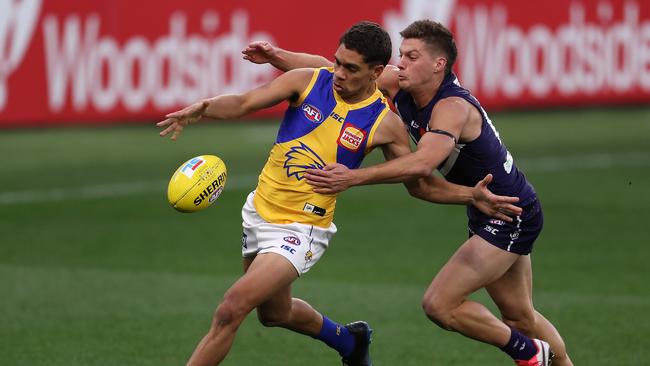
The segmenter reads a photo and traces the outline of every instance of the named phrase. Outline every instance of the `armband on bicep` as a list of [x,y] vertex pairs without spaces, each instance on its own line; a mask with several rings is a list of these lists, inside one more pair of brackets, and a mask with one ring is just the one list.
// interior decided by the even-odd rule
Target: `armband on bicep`
[[454,141],[454,144],[458,143],[457,142],[457,138],[451,133],[447,131],[438,129],[434,129],[436,130],[430,130],[426,132],[429,132],[444,135],[450,138]]

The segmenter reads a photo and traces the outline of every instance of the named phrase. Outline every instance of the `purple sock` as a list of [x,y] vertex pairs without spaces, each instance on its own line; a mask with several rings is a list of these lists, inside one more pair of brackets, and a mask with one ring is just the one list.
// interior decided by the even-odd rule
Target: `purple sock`
[[325,316],[323,316],[323,324],[319,334],[313,337],[322,341],[332,348],[339,352],[340,356],[346,357],[350,355],[354,349],[356,342],[355,337],[351,334],[349,332],[347,328],[332,321]]
[[515,360],[529,360],[537,353],[537,349],[533,341],[528,337],[519,332],[515,329],[511,329],[511,334],[510,339],[507,344],[500,349],[503,351]]

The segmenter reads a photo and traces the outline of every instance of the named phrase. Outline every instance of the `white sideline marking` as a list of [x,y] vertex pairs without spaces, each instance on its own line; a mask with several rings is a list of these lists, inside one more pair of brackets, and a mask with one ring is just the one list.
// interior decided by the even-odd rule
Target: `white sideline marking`
[[[137,195],[154,192],[158,192],[165,196],[165,188],[167,181],[159,180],[145,181],[129,182],[69,188],[58,188],[46,190],[36,190],[0,192],[0,205],[23,204],[58,201],[96,199]],[[572,169],[604,169],[619,166],[650,166],[650,153],[625,153],[623,154],[596,154],[560,157],[547,157],[528,159],[515,159],[515,163],[526,172],[537,172],[564,171]],[[228,177],[228,187],[232,189],[254,188],[258,175],[249,175],[247,176],[236,176]]]
[[[150,181],[142,181],[118,183],[68,188],[58,188],[39,191],[37,190],[6,192],[0,192],[0,205],[19,204],[25,204],[39,202],[66,201],[67,200],[82,200],[129,196],[138,195],[148,193],[159,193],[161,196],[166,197],[166,188],[168,181],[164,180],[152,180]],[[228,177],[227,187],[231,189],[239,189],[249,187],[253,190],[258,176],[248,175],[246,176],[240,176]]]
[[616,166],[643,166],[650,165],[650,153],[634,153],[604,154],[596,154],[572,156],[560,157],[547,157],[528,159],[517,159],[515,156],[515,163],[525,171],[535,172],[564,171],[572,169],[601,169],[612,168]]

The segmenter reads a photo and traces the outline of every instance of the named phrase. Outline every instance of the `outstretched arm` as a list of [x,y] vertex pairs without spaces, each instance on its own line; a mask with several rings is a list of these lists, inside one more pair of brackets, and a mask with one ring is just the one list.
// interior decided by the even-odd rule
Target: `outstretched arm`
[[[244,59],[257,64],[264,64],[268,63],[280,70],[284,72],[298,68],[303,68],[308,67],[312,68],[327,67],[333,67],[334,63],[322,56],[304,53],[288,51],[264,41],[257,41],[249,44],[242,52]],[[393,65],[387,65],[383,73],[377,81],[378,88],[388,97],[393,98],[399,89],[397,76],[398,72],[398,68]]]
[[492,175],[488,174],[485,178],[480,181],[473,187],[468,187],[454,184],[433,175],[404,183],[410,194],[414,197],[424,200],[436,203],[473,205],[486,215],[509,222],[513,221],[511,216],[516,216],[522,214],[522,209],[514,204],[519,201],[519,197],[502,196],[493,194],[487,187],[492,180]]
[[[428,176],[404,181],[404,185],[412,196],[421,199],[436,203],[447,204],[473,205],[487,215],[507,221],[513,221],[508,215],[515,216],[521,214],[521,209],[513,204],[519,201],[518,197],[497,196],[488,190],[487,185],[491,182],[492,176],[488,175],[474,187],[470,187],[454,184],[430,174]],[[376,132],[371,148],[375,146],[381,146],[386,160],[392,160],[412,153],[406,131],[402,123],[394,113],[389,112],[384,118]],[[314,186],[314,192],[328,194],[339,192],[348,188],[351,184],[350,178],[354,171],[341,164],[331,164],[326,166],[324,170],[308,169],[305,175],[307,182]]]
[[257,64],[269,63],[281,71],[287,71],[299,68],[312,67],[310,68],[326,67],[330,67],[334,64],[322,56],[288,51],[264,41],[257,41],[249,44],[242,52],[244,59]]
[[[455,145],[454,140],[445,135],[434,133],[426,133],[420,139],[415,152],[404,154],[384,163],[364,168],[342,171],[331,166],[327,166],[322,170],[307,170],[307,178],[318,176],[319,187],[331,188],[331,193],[340,192],[352,186],[382,183],[390,183],[403,182],[431,176],[433,172],[450,154]],[[438,118],[446,122],[442,129],[458,137],[467,119],[467,107],[453,101],[442,100],[433,112],[431,119]]]
[[252,90],[243,94],[235,94],[223,95],[201,100],[181,110],[166,115],[166,119],[156,124],[159,128],[163,126],[164,130],[160,132],[160,136],[165,136],[171,133],[171,139],[175,140],[187,125],[198,122],[203,117],[218,119],[230,119],[237,118],[252,112],[275,105],[282,101],[296,98],[307,86],[313,74],[313,69],[298,69],[282,75],[269,83]]

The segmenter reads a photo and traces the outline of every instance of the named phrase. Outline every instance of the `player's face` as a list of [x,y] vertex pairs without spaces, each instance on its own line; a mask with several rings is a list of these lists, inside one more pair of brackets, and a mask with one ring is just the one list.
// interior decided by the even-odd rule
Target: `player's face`
[[383,66],[375,66],[371,67],[363,61],[363,56],[353,50],[347,49],[342,43],[338,48],[335,54],[335,58],[333,88],[344,100],[351,102],[357,102],[367,97],[367,93],[374,91],[375,86],[375,82],[383,70]]
[[418,39],[413,39],[409,38],[403,40],[399,50],[400,56],[398,67],[399,68],[398,77],[399,87],[408,92],[412,91],[423,86],[427,87],[433,79],[436,72],[444,71],[444,67],[446,64],[446,58],[433,55],[425,43]]

